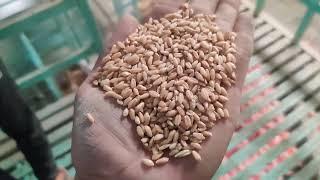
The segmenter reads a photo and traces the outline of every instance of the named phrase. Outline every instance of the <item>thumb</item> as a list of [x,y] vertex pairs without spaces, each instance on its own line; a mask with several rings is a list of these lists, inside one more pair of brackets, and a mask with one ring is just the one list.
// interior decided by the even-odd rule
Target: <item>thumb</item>
[[99,67],[103,58],[111,49],[113,44],[114,44],[118,41],[124,41],[130,34],[134,32],[134,30],[138,27],[139,23],[137,19],[131,15],[127,14],[128,15],[124,15],[118,23],[117,23],[115,28],[114,29],[114,30],[109,37],[110,38],[106,38],[104,46],[106,47],[103,52],[102,52],[98,58],[96,63],[94,67],[94,71],[97,67]]

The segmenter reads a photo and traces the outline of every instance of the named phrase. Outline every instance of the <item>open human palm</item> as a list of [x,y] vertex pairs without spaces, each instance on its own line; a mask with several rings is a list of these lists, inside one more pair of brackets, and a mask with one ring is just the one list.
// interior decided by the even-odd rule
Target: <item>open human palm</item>
[[[237,123],[240,118],[240,103],[241,89],[243,85],[253,47],[253,27],[251,17],[239,12],[240,0],[192,0],[191,5],[196,13],[213,14],[217,16],[216,22],[223,31],[233,31],[237,33],[236,43],[238,52],[237,57],[237,68],[236,72],[237,80],[234,87],[230,88],[228,92],[229,101],[227,107],[230,113],[230,119],[225,121],[220,121],[210,130],[213,135],[209,140],[203,143],[200,153],[202,160],[197,163],[191,156],[180,159],[171,159],[166,165],[153,168],[147,168],[141,165],[141,160],[150,156],[143,148],[136,132],[136,125],[122,116],[123,108],[110,98],[105,99],[102,91],[92,86],[92,81],[96,74],[96,69],[92,72],[81,86],[77,93],[75,105],[75,113],[72,137],[72,155],[73,163],[76,169],[76,180],[104,180],[108,179],[117,180],[155,180],[160,179],[177,180],[210,179],[218,168],[224,155]],[[124,16],[116,28],[109,43],[109,47],[116,41],[123,40],[134,31],[138,23],[132,16]],[[175,11],[183,4],[182,0],[174,1],[161,1],[153,4],[153,8],[150,16],[156,18]],[[90,123],[86,118],[86,113],[90,113],[95,119],[95,123]],[[96,66],[99,67],[99,59]]]

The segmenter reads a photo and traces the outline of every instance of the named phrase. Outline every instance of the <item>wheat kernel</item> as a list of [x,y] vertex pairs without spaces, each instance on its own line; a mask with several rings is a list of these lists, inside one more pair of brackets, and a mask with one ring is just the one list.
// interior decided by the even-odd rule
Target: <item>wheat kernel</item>
[[152,160],[148,159],[143,159],[142,162],[145,166],[149,167],[153,167],[154,166],[154,162]]
[[90,114],[92,113],[87,113],[86,116],[87,118],[90,122],[91,123],[93,124],[95,121],[94,117]]
[[167,163],[169,160],[169,158],[165,157],[163,157],[157,160],[156,161],[157,166],[158,165],[162,165]]
[[195,160],[197,161],[201,161],[201,157],[199,153],[195,151],[192,151],[192,154]]

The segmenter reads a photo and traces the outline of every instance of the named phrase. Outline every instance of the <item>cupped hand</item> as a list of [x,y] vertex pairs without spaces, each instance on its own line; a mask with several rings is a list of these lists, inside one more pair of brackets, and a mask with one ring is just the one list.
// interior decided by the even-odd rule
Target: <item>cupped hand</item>
[[[230,88],[228,92],[229,101],[227,107],[230,113],[230,119],[225,121],[218,122],[211,130],[213,136],[203,144],[203,148],[199,152],[202,158],[201,162],[195,162],[191,156],[180,159],[171,159],[167,165],[150,168],[146,168],[141,164],[141,160],[150,156],[143,148],[136,133],[136,125],[130,121],[122,117],[122,108],[110,99],[105,99],[102,91],[92,86],[92,81],[96,73],[94,69],[79,89],[76,97],[73,129],[72,136],[72,157],[76,172],[76,180],[155,180],[159,179],[178,180],[210,179],[218,168],[221,162],[233,133],[236,125],[240,118],[240,103],[241,89],[243,85],[253,47],[253,26],[251,16],[239,12],[240,0],[192,0],[190,5],[197,13],[212,14],[217,14],[216,22],[223,31],[233,31],[237,33],[236,45],[238,49],[236,74],[237,80],[234,87]],[[137,20],[130,16],[124,16],[117,26],[108,44],[109,48],[114,42],[124,40],[128,35],[134,31],[138,24]],[[158,18],[168,13],[177,11],[178,7],[183,4],[183,0],[176,0],[174,1],[158,1],[154,3],[152,8],[151,17]],[[89,113],[94,117],[95,123],[90,123],[87,119],[86,114]],[[99,66],[99,59],[96,66]]]

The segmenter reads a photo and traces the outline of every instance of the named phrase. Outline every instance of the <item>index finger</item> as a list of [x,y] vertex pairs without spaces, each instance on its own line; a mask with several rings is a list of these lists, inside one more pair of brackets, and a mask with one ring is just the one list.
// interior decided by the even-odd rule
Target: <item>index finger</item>
[[152,9],[150,14],[145,17],[144,21],[146,21],[151,17],[155,19],[159,19],[169,13],[173,13],[177,11],[178,11],[179,7],[186,1],[182,0],[173,0],[175,1],[167,0],[153,0],[152,3],[151,7]]
[[247,13],[241,13],[238,17],[235,25],[234,30],[237,34],[237,37],[235,42],[237,47],[237,51],[236,60],[237,58],[236,67],[237,67],[236,72],[237,79],[236,82],[236,87],[242,88],[248,68],[250,58],[252,54],[254,41],[253,40],[253,33],[254,29],[252,16]]
[[219,4],[216,11],[216,17],[217,15],[216,21],[219,27],[224,31],[231,31],[233,28],[237,19],[241,2],[239,1],[241,0],[221,0],[219,3]]
[[[180,6],[187,2],[184,0],[173,0],[175,1],[169,0],[159,0],[157,1],[153,1],[152,7],[152,11],[149,17],[155,18],[158,19],[169,13],[172,13],[178,11]],[[218,6],[219,0],[191,0],[190,3],[191,8],[197,13],[213,14],[214,13],[217,6]]]
[[191,0],[190,4],[191,6],[195,11],[195,12],[209,14],[213,14],[215,11],[218,5],[219,1],[220,0]]
[[104,52],[101,53],[98,58],[94,67],[94,71],[97,67],[99,67],[103,58],[111,49],[112,45],[116,43],[118,41],[124,41],[130,34],[134,32],[134,30],[138,27],[139,23],[137,19],[134,17],[130,15],[124,15],[121,20],[117,23],[116,27],[112,33],[110,39],[106,40]]

